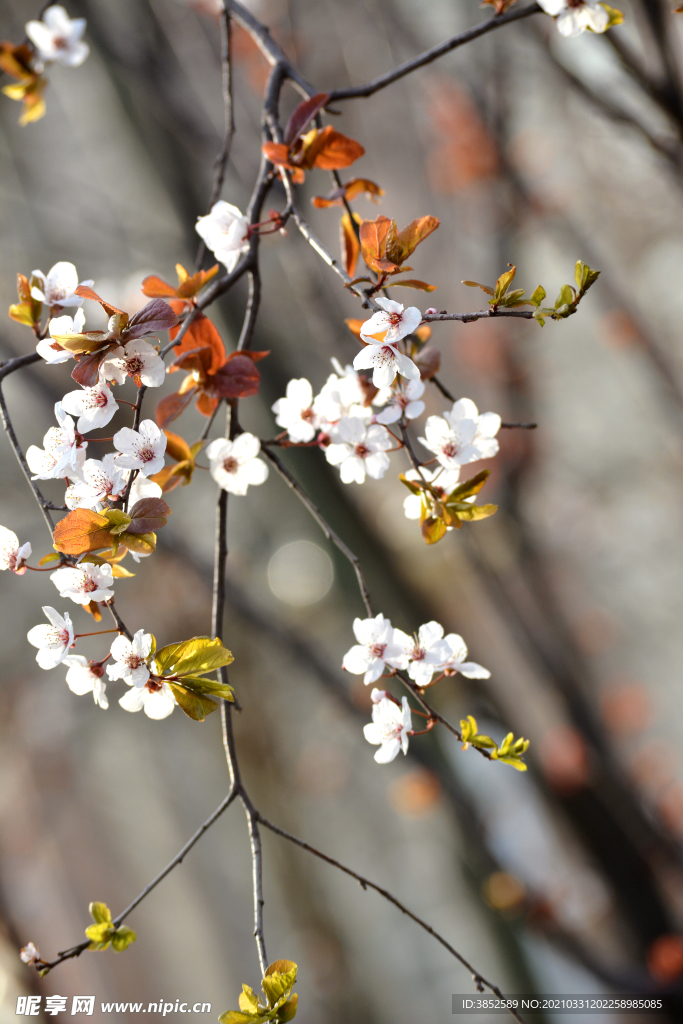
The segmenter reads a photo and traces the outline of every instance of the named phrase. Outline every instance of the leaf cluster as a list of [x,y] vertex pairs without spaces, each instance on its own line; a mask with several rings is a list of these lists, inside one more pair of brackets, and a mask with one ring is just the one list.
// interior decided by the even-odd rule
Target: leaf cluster
[[396,222],[380,214],[374,221],[365,220],[361,223],[359,235],[361,253],[367,266],[378,274],[383,287],[401,286],[410,287],[429,292],[437,287],[418,280],[406,280],[384,284],[387,278],[413,269],[403,265],[418,245],[439,227],[439,219],[432,216],[424,216],[414,220],[402,230],[398,230]]
[[8,313],[10,318],[33,329],[39,326],[42,315],[42,302],[33,298],[31,294],[31,288],[36,285],[41,287],[42,283],[37,277],[33,276],[30,279],[18,272],[17,281],[18,303],[10,305]]
[[195,305],[196,296],[217,274],[219,270],[219,263],[214,264],[209,270],[200,270],[192,275],[178,262],[176,267],[179,283],[175,288],[155,275],[150,275],[144,278],[142,284],[142,293],[151,298],[168,298],[181,301],[183,305]]
[[510,286],[516,274],[516,266],[509,264],[510,269],[500,276],[493,287],[469,280],[460,282],[469,287],[478,287],[491,297],[488,302],[494,311],[499,308],[514,308],[526,305],[539,306],[546,294],[545,290],[539,285],[528,299],[523,298],[526,290],[522,288],[510,290]]
[[464,751],[470,746],[487,751],[492,760],[498,760],[513,767],[519,771],[527,771],[527,764],[521,759],[529,746],[530,741],[522,738],[515,740],[512,732],[508,733],[500,745],[487,735],[479,734],[477,722],[473,716],[469,715],[460,722]]
[[533,315],[542,327],[546,317],[556,320],[564,319],[575,313],[579,303],[585,294],[598,278],[600,271],[593,270],[579,259],[575,267],[575,277],[576,287],[568,284],[563,285],[553,307],[544,307],[540,305],[546,294],[544,290],[539,302],[535,303],[537,308]]
[[364,154],[364,147],[355,140],[344,135],[331,127],[306,129],[323,108],[329,99],[329,93],[319,93],[302,102],[293,112],[286,126],[283,143],[265,142],[262,148],[266,157],[276,166],[290,171],[292,181],[298,184],[303,183],[306,169],[338,170],[348,166]]
[[86,937],[90,939],[89,950],[105,951],[111,945],[115,952],[123,952],[136,938],[136,933],[125,925],[114,926],[110,910],[105,903],[97,902],[90,902],[89,911],[95,923],[85,930]]
[[297,1011],[298,995],[291,992],[296,980],[297,966],[293,961],[279,960],[270,964],[265,973],[262,984],[265,1001],[260,999],[248,985],[244,984],[239,999],[239,1011],[228,1010],[219,1017],[220,1024],[259,1024],[270,1021],[285,1024],[293,1019]]
[[142,498],[127,512],[114,508],[109,508],[100,513],[84,508],[75,509],[57,523],[53,535],[55,551],[70,555],[80,555],[109,548],[113,557],[117,556],[121,547],[142,554],[151,554],[156,548],[156,531],[164,526],[172,510],[162,498]]
[[15,84],[3,86],[1,91],[11,99],[22,102],[23,108],[19,122],[22,126],[28,123],[37,121],[45,115],[46,107],[43,95],[47,84],[47,79],[34,70],[32,66],[34,51],[30,45],[26,44],[15,45],[5,41],[0,43],[0,69],[17,80]]
[[165,466],[161,471],[150,478],[155,483],[161,487],[164,494],[181,484],[185,487],[191,483],[196,465],[196,458],[206,442],[201,440],[190,445],[180,436],[167,430],[163,430],[167,438],[166,453],[175,460],[175,465]]
[[234,660],[230,651],[223,646],[220,638],[196,637],[189,640],[165,646],[153,654],[151,666],[154,678],[169,685],[179,706],[192,720],[201,721],[219,707],[211,697],[221,698],[230,701],[234,699],[231,685],[204,678],[206,674],[228,665]]
[[400,480],[413,494],[421,496],[421,510],[420,521],[422,535],[428,545],[436,543],[445,535],[448,527],[462,529],[462,522],[471,522],[490,517],[497,511],[498,506],[492,504],[477,505],[471,500],[482,488],[490,474],[490,470],[483,470],[472,478],[460,484],[448,494],[436,485],[422,480],[409,480],[401,473]]

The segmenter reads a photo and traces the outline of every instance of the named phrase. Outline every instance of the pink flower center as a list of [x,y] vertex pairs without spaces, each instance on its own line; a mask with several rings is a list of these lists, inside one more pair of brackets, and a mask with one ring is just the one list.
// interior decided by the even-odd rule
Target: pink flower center
[[393,312],[388,314],[388,319],[392,327],[397,327],[401,323],[403,316],[403,312]]
[[84,593],[91,593],[98,589],[97,583],[90,577],[86,576],[83,581],[81,588]]
[[145,658],[141,656],[135,654],[131,652],[126,658],[125,662],[128,668],[132,671],[140,667],[145,664]]
[[423,661],[426,655],[426,650],[416,645],[415,644],[410,655],[411,660],[416,661]]
[[229,455],[223,462],[223,469],[228,473],[236,473],[239,464],[237,459]]
[[90,397],[90,404],[100,408],[106,407],[108,403],[108,394],[104,391],[96,391]]
[[313,420],[314,414],[313,409],[309,407],[301,412],[300,416],[303,421],[310,422]]
[[371,453],[370,449],[363,443],[359,443],[355,445],[354,451],[356,455],[363,459],[370,455]]
[[69,632],[67,629],[61,629],[55,628],[47,635],[47,640],[48,646],[56,646],[61,645],[66,647],[70,644],[71,640]]
[[141,461],[146,463],[152,461],[156,457],[154,449],[148,446],[141,448],[139,453],[139,457]]
[[133,377],[141,371],[144,367],[144,361],[138,356],[132,356],[125,359],[126,370],[129,376]]
[[458,444],[454,441],[448,441],[442,448],[442,453],[448,457],[455,457],[459,452],[459,448]]
[[375,644],[370,647],[370,653],[373,657],[383,659],[387,644]]

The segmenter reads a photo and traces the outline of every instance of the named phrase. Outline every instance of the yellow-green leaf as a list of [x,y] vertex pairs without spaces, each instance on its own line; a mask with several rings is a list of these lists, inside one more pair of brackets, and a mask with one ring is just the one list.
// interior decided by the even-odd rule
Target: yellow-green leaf
[[182,686],[196,693],[219,697],[230,701],[234,701],[234,691],[232,686],[218,682],[212,679],[208,679],[202,676],[182,676]]
[[218,706],[214,701],[207,697],[192,691],[181,686],[176,683],[168,683],[179,706],[187,716],[196,721],[204,721],[206,716],[216,710]]
[[478,493],[482,488],[490,474],[490,470],[486,469],[481,471],[471,478],[459,484],[454,489],[448,496],[447,502],[461,501]]
[[104,923],[111,924],[112,920],[111,913],[107,905],[101,902],[91,902],[89,905],[89,911],[94,921],[98,924]]
[[136,933],[127,926],[121,925],[114,933],[111,940],[112,948],[117,952],[123,952],[132,942],[136,941]]
[[283,997],[288,997],[295,982],[297,973],[297,964],[287,960],[277,960],[267,968],[262,984],[263,990],[267,998],[270,1007],[274,1008]]

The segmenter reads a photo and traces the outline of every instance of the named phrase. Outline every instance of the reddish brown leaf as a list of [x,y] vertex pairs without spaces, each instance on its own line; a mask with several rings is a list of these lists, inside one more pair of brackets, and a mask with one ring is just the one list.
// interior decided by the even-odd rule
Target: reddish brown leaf
[[360,227],[360,239],[362,255],[368,265],[370,260],[376,260],[385,256],[387,240],[393,225],[395,231],[395,222],[380,214],[374,221],[364,220]]
[[111,524],[105,517],[87,509],[79,508],[72,511],[57,523],[53,535],[54,545],[57,550],[66,554],[76,555],[110,546],[112,539],[110,533]]
[[231,357],[219,371],[208,380],[205,386],[206,394],[212,398],[227,398],[232,399],[249,397],[257,394],[260,382],[260,374],[253,361],[245,352],[231,353]]
[[219,398],[212,398],[204,392],[201,392],[197,400],[196,407],[201,414],[207,417],[212,416],[220,400]]
[[365,153],[363,146],[355,140],[343,135],[328,125],[318,133],[316,137],[308,148],[305,155],[304,166],[328,170],[340,169],[349,166]]
[[84,285],[79,285],[76,289],[75,293],[80,296],[98,302],[109,316],[117,314],[127,317],[127,314],[112,305],[104,300],[88,286]]
[[258,362],[270,355],[270,350],[256,351],[249,349],[244,350],[237,350],[231,353],[226,357],[226,361],[230,361],[238,356],[244,356],[250,359],[254,362]]
[[188,407],[198,390],[197,386],[189,389],[183,394],[176,392],[161,399],[157,405],[155,414],[157,423],[162,429],[179,416]]
[[149,478],[161,488],[163,493],[168,493],[183,482],[184,474],[177,472],[179,466],[175,465],[169,465],[156,474]]
[[297,106],[290,117],[284,133],[284,143],[288,148],[308,126],[316,115],[325,105],[329,99],[329,93],[318,93]]
[[[174,356],[179,357],[188,352],[203,347],[208,347],[211,351],[211,360],[209,364],[208,372],[213,374],[224,364],[226,357],[225,349],[219,333],[209,318],[199,312],[186,331],[180,344],[174,347]],[[179,328],[175,327],[170,331],[171,339],[175,337]],[[169,367],[169,372],[179,369],[178,365]]]
[[134,505],[129,511],[132,522],[126,527],[126,533],[135,534],[143,534],[157,531],[165,525],[167,518],[171,513],[171,509],[162,498],[143,498]]
[[273,164],[289,167],[295,166],[290,163],[289,150],[286,144],[267,142],[263,144],[262,149],[265,155]]
[[99,370],[102,363],[115,346],[110,345],[105,348],[93,353],[86,355],[80,357],[71,375],[73,379],[83,387],[93,387],[97,384],[99,377]]
[[[342,216],[340,226],[342,262],[347,273],[352,279],[354,277],[358,260],[360,253],[360,244],[350,216],[346,211]],[[358,225],[362,221],[357,214],[354,214],[354,219]]]
[[166,454],[170,455],[176,462],[192,459],[192,454],[188,444],[183,438],[176,434],[167,430],[163,430],[167,439]]
[[439,227],[439,219],[432,216],[424,216],[413,221],[398,234],[398,241],[401,251],[399,262],[402,262],[409,257],[420,242],[424,240],[430,234]]
[[345,192],[347,200],[351,200],[362,194],[379,197],[384,195],[384,190],[372,180],[363,178],[353,178],[345,185]]
[[[437,289],[437,285],[432,285],[420,280],[414,279],[406,279],[402,280],[398,280],[387,284],[386,287],[407,287],[427,292],[431,292]],[[402,268],[403,271],[409,268]]]
[[421,350],[415,358],[415,362],[420,370],[420,375],[423,380],[433,378],[439,371],[441,363],[441,355],[438,349],[431,347],[426,347]]
[[152,334],[172,328],[178,324],[178,316],[167,303],[161,299],[157,298],[152,300],[132,316],[121,333],[122,338],[128,341],[136,339],[148,334]]
[[[212,350],[207,346],[203,346],[184,353],[169,366],[169,370],[176,370],[180,369],[189,370],[197,374],[200,379],[195,382],[202,387],[209,374],[212,358]],[[179,390],[183,394],[187,389],[187,378]]]
[[143,294],[151,298],[163,298],[176,296],[176,289],[155,275],[149,275],[143,280],[141,288]]

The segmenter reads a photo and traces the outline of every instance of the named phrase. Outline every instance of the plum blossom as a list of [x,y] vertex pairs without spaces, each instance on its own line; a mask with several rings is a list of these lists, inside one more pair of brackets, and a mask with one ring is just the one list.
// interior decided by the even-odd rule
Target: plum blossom
[[99,382],[93,387],[87,387],[67,393],[63,398],[61,403],[64,410],[73,416],[78,416],[76,427],[81,434],[103,427],[111,421],[119,407],[110,389],[106,384]]
[[115,659],[113,664],[107,665],[107,674],[111,680],[123,679],[129,685],[137,687],[143,687],[149,678],[150,674],[147,662],[152,650],[152,636],[141,629],[135,633],[132,642],[120,634],[113,642],[110,650],[111,656]]
[[132,686],[130,690],[119,700],[119,704],[125,711],[136,712],[142,709],[149,718],[155,720],[162,720],[171,714],[176,704],[175,698],[169,684],[150,679],[145,684]]
[[12,531],[0,525],[0,570],[10,570],[19,575],[25,574],[26,570],[25,562],[32,555],[32,548],[29,542],[20,546],[17,535]]
[[442,664],[438,666],[440,670],[444,670],[451,674],[459,673],[468,678],[490,678],[491,672],[477,663],[466,661],[468,654],[468,648],[460,635],[452,633],[443,638],[450,648],[450,655]]
[[28,631],[27,638],[29,643],[38,648],[36,659],[40,667],[47,670],[55,667],[64,660],[70,647],[74,644],[74,630],[69,614],[65,612],[63,618],[53,607],[45,606],[41,609],[51,624],[39,624]]
[[[46,276],[40,269],[32,271],[33,277],[38,278],[43,286],[33,285],[31,289],[31,296],[35,299],[46,304],[51,308],[76,307],[81,307],[84,299],[76,294],[76,289],[79,285],[78,276],[74,264],[67,262],[59,262],[52,267]],[[90,280],[79,283],[88,286],[92,286],[94,282]]]
[[106,694],[106,684],[103,680],[104,670],[103,666],[99,663],[91,661],[80,655],[68,655],[62,663],[68,666],[68,671],[66,677],[67,684],[72,692],[78,695],[82,695],[92,692],[95,703],[104,709],[108,709],[109,703]]
[[342,666],[344,670],[357,675],[364,674],[364,684],[367,685],[374,682],[381,677],[386,668],[405,668],[408,662],[404,652],[398,643],[394,643],[394,630],[389,619],[387,619],[380,613],[375,618],[355,619],[352,626],[357,642],[344,656]]
[[382,306],[382,311],[377,311],[361,326],[360,336],[363,341],[372,344],[377,344],[376,335],[383,335],[381,343],[391,345],[413,332],[419,325],[422,320],[422,313],[415,307],[408,307],[406,310],[402,304],[390,299],[379,297],[375,299],[377,305]]
[[276,413],[276,424],[286,429],[291,441],[296,443],[309,442],[316,436],[318,420],[313,408],[313,392],[310,382],[305,378],[289,380],[286,390],[286,396],[277,400],[272,407],[272,411]]
[[249,486],[261,485],[268,478],[268,466],[257,457],[261,447],[259,439],[247,432],[240,434],[233,442],[223,438],[216,439],[210,443],[206,450],[210,463],[211,476],[222,489],[236,495],[245,495]]
[[411,380],[419,380],[420,372],[415,363],[406,355],[399,352],[395,345],[382,342],[368,342],[364,348],[354,357],[353,366],[355,370],[373,368],[373,384],[378,388],[385,388],[390,386],[398,374]]
[[154,347],[150,344],[142,340],[136,340],[128,343],[125,348],[118,346],[104,361],[100,369],[100,376],[102,380],[112,380],[122,385],[128,376],[134,379],[137,385],[141,384],[147,387],[158,387],[164,383],[166,372],[165,364]]
[[[460,467],[453,469],[445,470],[440,466],[433,471],[426,467],[422,467],[419,473],[413,468],[404,474],[406,479],[412,481],[422,480],[432,485],[439,498],[443,499],[454,490],[459,481]],[[422,500],[419,494],[409,494],[404,500],[403,506],[405,515],[408,519],[415,520],[420,519],[422,512]],[[451,531],[454,527],[447,527]]]
[[604,5],[594,0],[539,0],[540,5],[546,13],[555,17],[558,30],[563,36],[578,36],[588,29],[597,33],[604,33],[609,26],[610,16]]
[[142,420],[137,431],[127,427],[122,428],[114,435],[113,442],[115,448],[121,453],[116,458],[118,466],[127,469],[137,469],[145,477],[151,476],[163,469],[167,439],[162,430],[151,420]]
[[372,722],[364,726],[364,736],[369,743],[381,746],[374,756],[376,762],[382,764],[391,762],[397,755],[400,750],[407,753],[412,725],[411,713],[407,697],[403,697],[400,705],[386,695],[376,700],[374,696],[382,691],[373,690]]
[[62,598],[68,598],[78,604],[86,605],[93,601],[97,603],[106,602],[114,597],[112,568],[110,564],[98,565],[87,562],[83,562],[76,566],[59,568],[51,574],[50,578],[59,591]]
[[[69,509],[84,507],[96,511],[100,511],[105,502],[114,501],[124,493],[130,471],[121,468],[118,464],[115,455],[107,453],[102,460],[88,459],[83,464],[80,478],[72,481],[66,492],[65,503]],[[159,496],[162,490],[150,482],[150,486],[159,490],[153,496]]]
[[30,942],[20,950],[20,958],[23,963],[30,965],[41,962],[40,952],[33,942]]
[[360,484],[364,482],[366,473],[374,479],[380,479],[389,467],[390,461],[386,451],[393,446],[393,439],[384,428],[378,425],[368,425],[358,418],[351,417],[340,420],[337,429],[338,443],[332,443],[324,450],[327,462],[340,467],[341,479],[344,483],[356,482]]
[[425,403],[420,400],[425,390],[425,384],[420,380],[410,380],[406,385],[392,392],[385,407],[375,417],[376,422],[387,425],[397,422],[402,418],[409,420],[419,417],[425,411]]
[[431,680],[435,670],[451,655],[451,648],[445,640],[443,627],[435,621],[431,621],[425,624],[421,625],[416,636],[411,636],[398,629],[394,630],[393,641],[400,647],[403,654],[409,660],[408,674],[419,687],[426,686]]
[[67,361],[73,357],[73,353],[63,348],[61,344],[55,340],[55,336],[82,333],[85,323],[85,316],[83,308],[78,308],[73,317],[66,315],[50,319],[48,327],[51,338],[44,338],[36,345],[36,351],[48,363],[55,364]]
[[333,357],[332,362],[335,372],[330,375],[320,392],[313,401],[313,410],[321,429],[336,441],[336,425],[343,417],[354,417],[369,422],[372,416],[371,402],[378,398],[375,388],[349,365],[343,366]]
[[157,483],[138,474],[135,478],[132,485],[129,498],[129,506],[131,507],[137,502],[144,498],[161,497],[162,493],[162,488]]
[[58,62],[70,67],[80,66],[89,55],[89,47],[82,39],[86,26],[86,20],[82,18],[70,19],[65,9],[60,5],[52,5],[45,10],[40,21],[33,20],[28,22],[25,27],[26,34],[36,48],[40,59],[45,62]]
[[87,443],[76,429],[74,421],[63,409],[61,402],[55,404],[55,414],[60,427],[50,427],[43,439],[44,450],[34,445],[29,446],[26,452],[26,461],[33,474],[32,479],[49,479],[67,476],[71,470],[72,475],[80,476],[80,471],[85,459],[85,451]]
[[221,200],[213,205],[209,214],[197,219],[196,230],[207,246],[230,273],[237,264],[240,254],[247,251],[249,247],[249,221],[236,206]]
[[419,438],[421,443],[435,454],[440,464],[447,469],[454,469],[464,464],[494,456],[499,451],[499,444],[495,437],[501,425],[500,415],[490,412],[480,415],[474,402],[467,398],[456,401],[451,410],[444,413],[442,417],[430,416],[425,423],[425,438]]

